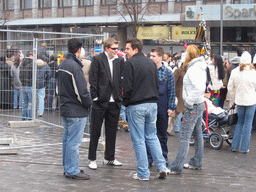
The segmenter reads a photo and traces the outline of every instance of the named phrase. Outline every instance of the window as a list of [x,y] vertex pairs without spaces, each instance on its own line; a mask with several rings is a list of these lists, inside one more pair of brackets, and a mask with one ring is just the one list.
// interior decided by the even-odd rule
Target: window
[[143,1],[141,0],[124,0],[124,3],[130,4],[137,3],[141,3]]
[[58,7],[71,7],[72,5],[72,0],[58,0]]
[[101,0],[101,5],[116,5],[117,3],[117,1],[115,0]]
[[32,0],[22,0],[20,1],[21,3],[21,9],[32,9]]
[[14,10],[14,0],[8,0],[4,1],[6,2],[6,9],[9,10]]
[[175,0],[175,2],[179,3],[180,2],[195,2],[197,0]]
[[94,4],[94,1],[92,0],[79,0],[79,6],[90,6]]
[[52,0],[38,0],[38,7],[41,8],[50,8],[52,5]]

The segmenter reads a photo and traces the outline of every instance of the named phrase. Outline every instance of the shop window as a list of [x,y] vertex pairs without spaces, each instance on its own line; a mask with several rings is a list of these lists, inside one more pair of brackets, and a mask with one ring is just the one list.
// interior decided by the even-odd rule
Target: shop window
[[41,8],[50,8],[52,5],[52,0],[38,0],[38,5],[39,3],[38,7]]
[[116,5],[117,3],[117,1],[115,0],[101,0],[101,5]]
[[32,0],[22,0],[20,1],[21,5],[21,9],[32,9]]
[[90,6],[94,5],[94,1],[92,0],[79,0],[79,6]]
[[256,0],[233,0],[233,2],[231,3],[236,4],[249,4],[256,3]]
[[72,7],[72,0],[58,0],[58,7]]

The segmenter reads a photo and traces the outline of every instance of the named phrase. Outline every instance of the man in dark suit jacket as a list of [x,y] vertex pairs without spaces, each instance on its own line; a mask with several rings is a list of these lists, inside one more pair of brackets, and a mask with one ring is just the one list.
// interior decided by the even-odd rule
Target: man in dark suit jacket
[[88,159],[90,160],[89,167],[91,169],[97,169],[96,158],[96,154],[98,143],[99,138],[101,133],[101,129],[104,118],[105,120],[105,133],[106,137],[105,146],[105,157],[104,164],[119,166],[123,165],[115,159],[115,152],[116,134],[120,111],[122,91],[121,86],[121,73],[123,68],[124,62],[124,58],[117,56],[118,46],[118,41],[112,38],[107,38],[104,43],[104,52],[98,55],[93,57],[90,68],[89,73],[90,90],[93,101],[92,112],[91,116],[90,139],[89,154]]

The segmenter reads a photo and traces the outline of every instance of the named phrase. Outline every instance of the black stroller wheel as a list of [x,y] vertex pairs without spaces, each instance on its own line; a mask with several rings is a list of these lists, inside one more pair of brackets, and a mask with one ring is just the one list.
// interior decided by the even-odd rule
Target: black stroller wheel
[[217,150],[221,148],[223,144],[223,140],[222,136],[218,133],[214,132],[216,133],[212,133],[209,137],[209,141],[210,147]]
[[190,146],[194,146],[195,144],[195,140],[193,135],[192,135],[190,140],[190,144],[189,142]]

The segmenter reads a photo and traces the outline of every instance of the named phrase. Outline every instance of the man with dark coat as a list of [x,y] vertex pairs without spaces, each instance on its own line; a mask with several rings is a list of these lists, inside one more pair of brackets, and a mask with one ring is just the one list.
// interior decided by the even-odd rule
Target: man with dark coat
[[62,117],[63,121],[64,130],[63,137],[63,157],[64,175],[68,178],[83,180],[87,180],[91,177],[83,172],[85,171],[78,169],[79,161],[79,147],[82,141],[84,131],[87,119],[90,109],[92,102],[89,91],[87,90],[86,83],[82,69],[83,66],[80,60],[78,59],[80,55],[82,44],[79,40],[75,39],[68,40],[68,53],[67,53],[64,61],[60,63],[57,71],[56,76],[58,80],[58,91],[60,98],[60,113]]
[[90,136],[89,157],[88,155],[90,169],[97,169],[96,157],[96,153],[99,139],[101,133],[101,129],[104,118],[105,120],[105,133],[106,137],[105,150],[105,157],[104,164],[117,166],[121,166],[123,164],[115,159],[115,152],[116,134],[120,112],[122,91],[121,86],[121,74],[124,62],[124,58],[117,56],[118,48],[118,41],[112,38],[107,38],[104,43],[104,52],[100,54],[93,57],[92,60],[89,72],[89,79],[91,96],[93,100],[91,119]]

